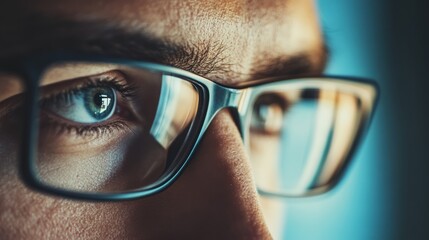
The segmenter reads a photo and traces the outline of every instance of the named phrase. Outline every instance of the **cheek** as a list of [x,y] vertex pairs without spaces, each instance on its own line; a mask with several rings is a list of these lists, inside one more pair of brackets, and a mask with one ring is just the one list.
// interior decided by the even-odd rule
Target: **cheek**
[[17,168],[18,139],[14,138],[17,134],[12,135],[0,130],[0,172],[0,233],[1,239],[116,239],[122,239],[127,237],[127,234],[130,230],[126,228],[129,224],[125,222],[130,214],[130,206],[125,204],[103,203],[89,203],[65,200],[41,194],[33,191],[27,188],[18,177]]
[[115,134],[111,134],[112,137],[101,135],[89,141],[81,141],[83,137],[78,137],[51,135],[47,134],[43,136],[40,142],[37,163],[38,170],[41,177],[46,184],[74,191],[109,192],[119,192],[143,187],[155,182],[164,172],[167,162],[167,152],[157,141],[151,134],[142,132],[137,134],[138,130],[134,130],[134,135],[128,132]]
[[[272,159],[278,159],[279,151],[279,140],[278,136],[265,136],[262,134],[251,134],[250,141],[250,147],[251,151],[250,156],[251,156],[252,168],[255,176],[258,180],[258,184],[262,184],[265,186],[270,186],[279,181],[276,178],[275,180],[276,174],[268,174],[270,173],[277,172],[278,166],[277,161],[273,161]],[[262,183],[259,181],[264,181]]]
[[126,238],[128,232],[126,220],[131,211],[124,205],[109,203],[87,203],[75,201],[64,200],[40,194],[32,191],[25,187],[13,173],[0,178],[0,183],[2,187],[0,190],[0,236],[4,239],[114,239],[121,239]]
[[[174,213],[175,206],[168,207],[165,201],[160,201],[156,198],[149,198],[144,200],[119,202],[90,202],[66,200],[57,197],[41,194],[26,187],[18,177],[18,162],[17,157],[19,150],[18,146],[21,141],[15,137],[20,134],[6,132],[0,125],[0,233],[1,239],[130,239],[138,239],[163,228],[163,221],[159,219],[158,209],[162,208],[169,213]],[[94,152],[88,147],[83,154],[85,158],[98,152],[98,158],[112,157],[112,154],[98,150]],[[142,149],[142,143],[152,144],[153,139],[140,139],[138,148],[134,145],[133,149]],[[124,169],[129,179],[131,173],[141,176],[142,171],[135,172]],[[133,165],[133,169],[142,169],[151,168],[150,166]],[[159,161],[159,168],[163,169],[163,161]],[[150,148],[154,151],[161,151],[151,145]],[[67,175],[67,171],[60,173],[63,177]],[[100,163],[93,159],[96,166]],[[61,152],[69,157],[73,155]],[[70,165],[75,165],[76,161],[72,161]],[[54,144],[64,144],[58,141]],[[121,155],[125,155],[120,151]]]

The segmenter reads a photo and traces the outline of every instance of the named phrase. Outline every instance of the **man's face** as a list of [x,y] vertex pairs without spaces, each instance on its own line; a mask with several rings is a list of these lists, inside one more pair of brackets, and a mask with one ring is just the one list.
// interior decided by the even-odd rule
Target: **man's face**
[[[314,73],[320,73],[324,65],[325,55],[321,35],[313,2],[309,0],[261,1],[166,1],[161,2],[140,0],[122,1],[47,1],[39,1],[35,7],[24,3],[2,3],[0,10],[1,22],[0,59],[27,55],[44,50],[67,49],[130,57],[153,61],[190,71],[222,84],[233,85],[249,80],[267,77]],[[107,239],[152,238],[209,238],[224,239],[248,238],[264,239],[270,236],[268,226],[276,217],[272,216],[272,204],[268,204],[257,194],[249,161],[238,130],[229,112],[225,110],[216,115],[187,168],[174,184],[166,190],[153,196],[137,200],[122,202],[98,203],[67,200],[38,193],[30,190],[19,180],[16,169],[9,171],[0,171],[0,236],[6,239],[87,238]],[[131,35],[149,36],[151,42],[168,43],[183,47],[185,55],[193,54],[195,58],[171,56],[164,52],[148,51],[150,44],[146,41]],[[7,149],[0,148],[0,158],[14,162]],[[136,51],[129,50],[130,46],[134,46]]]

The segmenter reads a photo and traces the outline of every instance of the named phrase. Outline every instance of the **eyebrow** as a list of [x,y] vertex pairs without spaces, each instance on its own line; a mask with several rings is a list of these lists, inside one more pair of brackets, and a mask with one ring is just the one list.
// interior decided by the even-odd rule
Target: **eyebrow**
[[[210,41],[201,41],[197,43],[183,42],[179,44],[167,39],[156,38],[148,34],[143,30],[131,31],[119,26],[106,23],[60,21],[51,19],[45,19],[41,18],[40,22],[34,25],[39,26],[33,29],[29,34],[37,32],[38,39],[33,39],[32,43],[37,46],[35,51],[46,51],[65,50],[91,54],[95,54],[154,62],[172,66],[186,70],[205,77],[210,76],[212,80],[218,80],[225,84],[236,84],[239,79],[257,79],[280,76],[292,76],[310,74],[321,74],[326,64],[329,54],[328,48],[325,44],[317,53],[306,52],[298,53],[292,56],[267,57],[255,60],[255,63],[249,73],[243,73],[232,70],[231,64],[226,62],[224,56],[225,48],[221,43]],[[311,61],[315,54],[319,61]]]
[[81,43],[74,46],[75,50],[81,52],[98,54],[131,59],[149,61],[169,65],[189,71],[199,75],[205,76],[211,74],[216,74],[224,73],[229,71],[229,65],[224,62],[222,55],[224,51],[224,47],[220,44],[215,42],[205,41],[198,42],[198,44],[186,42],[180,44],[174,43],[165,39],[157,39],[140,32],[137,33],[114,30],[109,32],[107,36],[98,36]]
[[283,56],[263,59],[261,61],[252,71],[252,79],[260,79],[279,76],[285,76],[290,77],[304,75],[314,75],[321,74],[324,70],[326,66],[327,62],[329,58],[329,49],[327,45],[323,45],[318,53],[314,53],[319,60],[315,62],[311,60],[312,58],[312,53],[299,53],[295,55],[287,57]]

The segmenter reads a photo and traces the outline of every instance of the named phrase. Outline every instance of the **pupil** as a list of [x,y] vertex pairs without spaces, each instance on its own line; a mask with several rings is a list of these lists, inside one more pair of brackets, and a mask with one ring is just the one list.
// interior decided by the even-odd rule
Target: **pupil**
[[106,87],[101,88],[93,88],[88,90],[86,99],[86,107],[89,113],[96,119],[100,120],[104,120],[108,118],[112,115],[114,108],[116,99],[115,94],[113,89]]
[[102,103],[102,97],[101,95],[103,94],[99,93],[96,93],[93,99],[94,102],[96,106],[101,107]]

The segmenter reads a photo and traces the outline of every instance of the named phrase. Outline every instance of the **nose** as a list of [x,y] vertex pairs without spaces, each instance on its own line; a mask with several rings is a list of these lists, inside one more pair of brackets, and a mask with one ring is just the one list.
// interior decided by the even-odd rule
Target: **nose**
[[149,198],[140,200],[141,205],[137,219],[133,218],[132,223],[141,223],[135,230],[140,232],[141,236],[152,236],[156,238],[168,239],[172,238],[177,239],[272,239],[263,217],[249,163],[240,135],[231,116],[227,110],[222,110],[212,121],[189,164],[177,181],[169,188],[163,192]]

